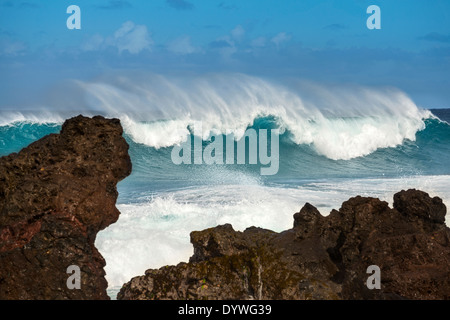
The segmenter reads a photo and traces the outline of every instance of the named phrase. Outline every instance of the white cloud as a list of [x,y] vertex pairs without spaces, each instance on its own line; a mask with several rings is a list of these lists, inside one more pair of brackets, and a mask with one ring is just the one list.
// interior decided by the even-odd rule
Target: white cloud
[[151,51],[151,47],[153,42],[145,25],[135,25],[133,22],[129,21],[123,24],[114,34],[114,41],[119,51],[119,54],[124,51],[128,51],[133,54],[137,54],[143,50],[147,50]]
[[241,25],[237,25],[234,29],[231,30],[229,35],[225,35],[216,39],[216,40],[210,43],[210,47],[217,49],[224,58],[229,59],[232,55],[238,51],[238,46],[240,42],[243,38],[245,34],[245,30]]
[[279,33],[271,39],[271,43],[272,42],[278,47],[283,43],[289,41],[291,38],[291,36],[286,34],[285,32],[281,32]]
[[168,44],[168,50],[174,53],[179,54],[190,54],[195,52],[198,50],[191,44],[190,37],[188,36],[184,36],[174,40]]
[[241,25],[237,25],[231,32],[231,35],[235,40],[239,40],[238,41],[242,39],[245,33],[245,31]]
[[84,51],[93,51],[100,50],[102,47],[104,43],[104,40],[102,36],[98,34],[95,34],[87,40],[81,45],[81,49]]
[[116,47],[120,55],[123,51],[127,51],[132,54],[137,54],[144,50],[150,51],[153,44],[153,41],[145,25],[135,25],[132,21],[124,22],[121,27],[115,31],[113,35],[105,38],[98,34],[94,35],[82,44],[81,48],[85,51],[93,51],[102,50],[108,47]]
[[130,32],[135,28],[135,24],[131,21],[126,21],[128,22],[123,23],[121,27],[114,33],[114,37],[116,38],[120,38],[126,36],[126,34]]

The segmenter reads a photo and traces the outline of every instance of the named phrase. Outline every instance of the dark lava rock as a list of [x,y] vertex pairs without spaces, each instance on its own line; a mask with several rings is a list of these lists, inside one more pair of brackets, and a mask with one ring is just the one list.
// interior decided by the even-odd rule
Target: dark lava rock
[[[122,135],[122,128],[118,119],[108,119],[98,116],[91,118],[79,116],[66,121],[63,125],[60,134],[51,134],[33,143],[19,152],[0,158],[0,299],[109,299],[106,292],[107,284],[104,271],[105,261],[94,245],[97,232],[118,220],[119,212],[115,206],[118,193],[115,185],[131,173],[131,163],[128,153],[128,145]],[[81,273],[81,288],[69,290],[66,283],[71,274],[67,272],[67,268],[72,265],[79,266]]]
[[442,201],[439,197],[430,198],[428,194],[422,191],[414,190],[409,190],[407,191],[402,191],[394,195],[394,208],[403,214],[413,219],[418,218],[437,223],[445,223],[446,208]]
[[[431,198],[425,192],[414,190],[398,192],[394,197],[394,210],[387,203],[378,199],[357,196],[344,202],[339,210],[334,210],[327,216],[322,216],[315,207],[307,203],[294,217],[294,227],[281,233],[253,227],[247,229],[243,232],[234,231],[231,225],[224,225],[191,234],[191,241],[194,246],[194,253],[189,262],[146,271],[145,275],[136,277],[124,285],[118,295],[117,299],[450,299],[450,230],[444,223],[446,208],[439,198]],[[381,289],[369,289],[366,282],[372,274],[366,271],[371,264],[380,267]]]

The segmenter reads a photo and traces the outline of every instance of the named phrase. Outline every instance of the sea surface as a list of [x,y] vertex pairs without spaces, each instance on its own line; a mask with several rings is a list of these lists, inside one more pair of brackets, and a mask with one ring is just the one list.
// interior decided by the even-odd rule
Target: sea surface
[[[119,196],[117,206],[121,213],[119,221],[97,234],[96,245],[107,262],[106,269],[110,297],[114,298],[119,288],[133,277],[143,274],[146,269],[187,261],[193,252],[189,239],[189,232],[231,222],[236,231],[252,226],[281,231],[292,227],[294,214],[307,202],[315,205],[324,216],[339,208],[342,202],[355,195],[377,197],[392,204],[393,194],[403,189],[416,188],[442,198],[448,207],[450,199],[450,109],[429,109],[417,106],[407,95],[397,90],[385,89],[350,88],[345,91],[315,87],[303,96],[291,86],[282,86],[254,78],[198,80],[188,83],[164,79],[151,87],[137,87],[121,83],[85,83],[96,107],[87,111],[37,110],[0,112],[0,156],[15,152],[47,134],[59,132],[64,119],[81,113],[85,115],[101,114],[121,119],[133,166],[132,174],[118,184]],[[210,136],[224,138],[232,132],[237,141],[250,128],[260,135],[261,129],[278,129],[280,134],[278,155],[279,169],[275,175],[261,175],[262,163],[228,164],[175,164],[171,157],[174,146],[197,139],[205,150],[211,142]],[[201,123],[201,137],[195,136],[194,125]]]

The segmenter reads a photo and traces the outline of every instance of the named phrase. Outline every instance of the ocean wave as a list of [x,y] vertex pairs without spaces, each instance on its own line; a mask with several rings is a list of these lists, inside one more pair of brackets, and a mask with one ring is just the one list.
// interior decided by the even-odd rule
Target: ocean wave
[[280,129],[281,134],[286,134],[292,142],[298,145],[310,145],[321,155],[333,160],[345,160],[368,155],[381,148],[395,147],[403,144],[405,140],[415,141],[417,132],[425,129],[424,117],[428,116],[426,112],[419,112],[416,118],[400,116],[390,116],[384,115],[368,117],[331,118],[322,117],[313,119],[280,118],[270,114],[257,117],[244,126],[233,129],[222,128],[218,129],[212,124],[189,119],[161,121],[149,123],[143,122],[137,122],[126,116],[122,117],[125,131],[135,142],[154,148],[170,147],[186,141],[191,134],[196,132],[192,128],[201,125],[202,139],[209,140],[212,135],[232,133],[236,139],[240,139],[248,128],[266,128],[257,124],[273,116],[276,122],[271,127]]
[[[430,111],[418,107],[405,93],[393,88],[339,87],[329,87],[308,83],[283,84],[241,74],[216,74],[193,77],[164,77],[160,75],[146,74],[139,77],[116,76],[89,82],[75,81],[78,88],[85,92],[87,104],[85,108],[106,116],[120,118],[127,136],[134,142],[156,149],[171,147],[187,140],[196,131],[192,129],[201,125],[201,137],[206,140],[213,135],[232,133],[236,139],[240,139],[248,128],[278,128],[293,144],[310,146],[317,154],[333,160],[347,160],[366,156],[384,148],[394,148],[408,141],[415,141],[417,133],[426,128],[425,120],[435,117]],[[3,116],[0,126],[29,122],[40,123],[61,123],[64,119],[61,114],[45,112],[25,114],[16,112]]]
[[318,153],[334,160],[345,160],[367,155],[380,148],[394,147],[402,144],[406,139],[414,141],[416,132],[425,128],[424,119],[432,117],[431,111],[419,109],[406,94],[396,89],[356,87],[327,88],[316,84],[297,84],[283,85],[260,78],[239,74],[216,74],[187,78],[170,78],[157,75],[147,75],[142,78],[121,77],[89,83],[78,83],[88,94],[93,107],[100,108],[123,119],[125,130],[135,141],[155,148],[168,147],[185,141],[190,133],[189,129],[200,123],[202,128],[202,135],[205,140],[213,134],[233,133],[237,140],[261,118],[272,117],[282,133],[288,131],[294,144],[311,144]]
[[27,111],[29,112],[21,111],[4,111],[0,113],[0,127],[5,127],[18,126],[26,124],[40,124],[44,125],[53,124],[62,124],[65,119],[61,114],[44,110],[34,111],[35,112]]
[[[327,128],[330,141],[319,137],[312,137],[318,142],[323,142],[323,145],[312,143],[298,144],[290,128],[285,129],[280,138],[279,153],[279,172],[268,180],[298,178],[307,179],[331,177],[361,177],[439,174],[449,174],[448,159],[450,152],[450,125],[432,117],[422,121],[425,129],[415,132],[410,126],[411,136],[409,140],[403,136],[395,137],[393,125],[397,130],[408,131],[388,120],[382,121],[376,118],[329,118],[331,125]],[[171,161],[171,145],[184,140],[191,132],[188,122],[176,121],[136,122],[129,117],[122,117],[122,123],[125,129],[124,136],[130,145],[129,151],[133,162],[133,184],[142,183],[147,186],[152,180],[157,188],[164,186],[169,189],[181,181],[186,185],[211,184],[250,184],[264,182],[265,178],[261,177],[260,172],[261,165],[177,165]],[[39,124],[30,122],[17,122],[13,125],[0,126],[0,156],[15,152],[48,134],[60,132],[61,125],[56,123]],[[383,133],[360,134],[361,142],[356,139],[358,135],[337,141],[331,140],[333,135],[338,135],[339,131],[332,132],[341,125],[350,130],[358,125],[364,128],[364,121]],[[359,147],[357,143],[345,149],[345,143],[349,143],[353,138],[359,143],[368,145],[365,150],[374,150],[372,153],[350,159],[333,160],[333,153],[340,152],[341,157]],[[251,124],[252,129],[280,127],[280,119],[273,117],[259,117]],[[391,148],[386,141],[380,141],[383,136],[385,140],[393,141]],[[318,151],[318,145],[327,149],[322,153]],[[178,130],[178,134],[168,137],[174,130]],[[312,123],[311,128],[317,127],[317,123]],[[202,144],[205,149],[207,143]]]

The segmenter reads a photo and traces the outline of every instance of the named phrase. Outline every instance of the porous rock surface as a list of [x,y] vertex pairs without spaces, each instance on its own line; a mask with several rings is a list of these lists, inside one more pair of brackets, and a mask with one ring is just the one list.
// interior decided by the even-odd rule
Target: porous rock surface
[[[118,119],[108,119],[98,116],[91,118],[79,116],[68,120],[62,125],[61,133],[48,135],[16,153],[0,158],[0,299],[110,299],[106,293],[107,283],[104,270],[105,261],[94,245],[97,233],[118,219],[119,213],[115,205],[118,194],[116,184],[131,173],[131,162],[128,153],[128,144],[122,136],[122,128]],[[66,282],[72,273],[67,273],[67,268],[72,265],[78,266],[80,270],[80,289],[69,289]]]

